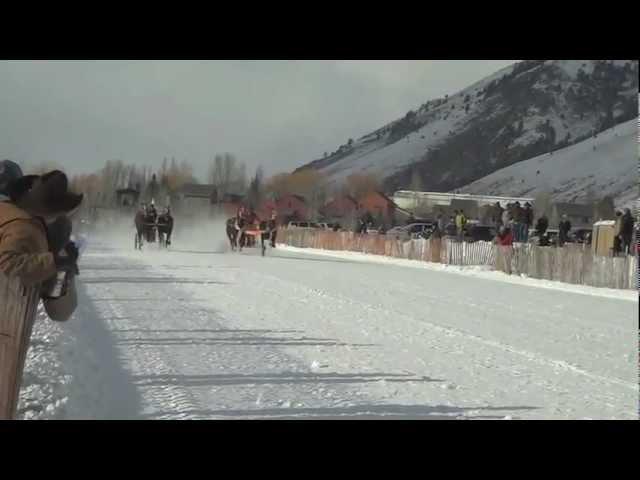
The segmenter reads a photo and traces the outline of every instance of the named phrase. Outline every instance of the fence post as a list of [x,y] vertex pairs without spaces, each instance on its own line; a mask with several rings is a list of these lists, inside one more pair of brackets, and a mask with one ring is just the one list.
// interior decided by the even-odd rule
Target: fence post
[[0,333],[4,334],[0,336],[0,420],[11,419],[15,417],[19,395],[20,386],[33,325],[36,317],[39,293],[37,288],[25,288],[17,279],[11,279],[0,274]]

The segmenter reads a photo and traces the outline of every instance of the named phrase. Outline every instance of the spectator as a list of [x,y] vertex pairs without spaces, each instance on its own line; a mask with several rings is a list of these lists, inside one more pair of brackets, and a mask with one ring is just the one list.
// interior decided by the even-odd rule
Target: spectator
[[562,219],[559,225],[558,245],[561,247],[569,240],[569,233],[571,229],[571,224],[567,217],[567,215],[563,213]]
[[623,223],[622,212],[618,210],[615,214],[616,218],[614,228],[614,234],[613,255],[615,256],[619,255],[622,249],[622,233]]
[[511,208],[512,208],[511,204],[507,204],[507,208],[505,208],[502,212],[502,226],[506,226],[505,227],[510,225],[512,221],[512,215]]
[[523,216],[522,239],[523,242],[527,242],[529,235],[529,231],[533,224],[533,211],[529,202],[526,202],[523,211]]
[[450,216],[449,220],[445,227],[445,233],[447,236],[454,237],[456,236],[456,227],[455,218],[454,216]]
[[518,201],[516,201],[513,207],[513,225],[512,229],[514,241],[518,242],[522,241],[523,211]]
[[463,239],[464,231],[465,225],[466,227],[467,220],[462,209],[456,214],[455,221],[457,236],[458,241],[462,241]]
[[497,254],[497,265],[498,269],[508,274],[511,274],[511,262],[512,254],[513,236],[510,228],[502,225],[496,237],[495,242],[499,247]]
[[536,235],[540,238],[542,238],[545,234],[548,228],[549,223],[548,219],[544,213],[543,213],[536,223]]
[[[71,232],[71,221],[64,216],[79,208],[83,196],[69,193],[67,177],[62,172],[54,171],[42,176],[23,176],[18,166],[12,162],[4,161],[0,163],[0,222],[0,335],[3,339],[3,356],[0,365],[0,419],[11,419],[15,417],[24,364],[39,300],[42,299],[45,310],[52,320],[63,321],[68,320],[76,307],[77,300],[73,278],[77,273],[78,249],[69,239]],[[24,287],[24,293],[20,298],[8,293],[15,291],[14,282]]]
[[501,206],[499,202],[496,202],[496,203],[493,209],[493,223],[498,229],[502,224],[503,226],[503,216],[504,210]]
[[496,238],[496,244],[503,246],[511,246],[513,243],[513,236],[511,228],[502,226],[499,231]]
[[433,233],[435,237],[436,238],[440,238],[444,234],[446,225],[445,219],[443,213],[438,213],[434,232]]
[[359,218],[358,223],[357,229],[357,233],[362,234],[366,234],[367,232],[367,225],[366,216],[363,215],[363,216]]
[[622,244],[622,249],[624,253],[628,255],[632,254],[631,247],[634,231],[634,219],[631,213],[629,208],[626,208],[623,216],[622,217],[622,226],[621,230]]

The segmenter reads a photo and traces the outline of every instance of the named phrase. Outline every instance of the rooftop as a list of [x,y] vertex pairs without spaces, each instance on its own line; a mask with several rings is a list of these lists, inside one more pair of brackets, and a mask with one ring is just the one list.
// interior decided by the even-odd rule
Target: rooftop
[[593,214],[593,206],[584,204],[578,204],[562,202],[559,202],[554,204],[554,205],[560,214],[566,214],[572,216],[591,217]]
[[216,191],[216,187],[211,184],[199,184],[189,183],[183,185],[179,190],[180,193],[186,196],[191,197],[209,198],[213,196]]

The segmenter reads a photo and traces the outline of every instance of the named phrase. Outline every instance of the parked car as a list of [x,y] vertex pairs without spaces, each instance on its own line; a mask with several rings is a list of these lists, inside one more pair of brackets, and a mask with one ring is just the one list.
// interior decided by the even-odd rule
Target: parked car
[[434,229],[434,223],[413,223],[408,225],[395,227],[386,232],[386,236],[393,236],[397,238],[405,240],[421,238],[429,238]]
[[465,229],[464,234],[463,240],[466,242],[487,241],[491,242],[496,236],[497,232],[495,226],[491,225],[486,225],[473,222],[475,223],[468,223]]
[[559,229],[547,229],[545,233],[542,238],[536,234],[536,230],[530,230],[529,243],[540,246],[558,246]]
[[579,228],[571,231],[570,234],[570,241],[577,243],[584,243],[589,244],[591,243],[592,229],[590,228]]
[[321,224],[325,226],[323,227],[319,226],[322,225],[315,222],[303,222],[293,221],[288,223],[287,228],[307,229],[311,229],[326,228],[326,224]]

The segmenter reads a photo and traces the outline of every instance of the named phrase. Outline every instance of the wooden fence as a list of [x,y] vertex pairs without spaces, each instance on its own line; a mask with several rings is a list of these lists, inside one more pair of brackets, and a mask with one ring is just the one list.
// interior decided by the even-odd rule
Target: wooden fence
[[363,235],[350,232],[337,232],[317,230],[291,229],[284,229],[279,236],[281,242],[295,247],[342,251],[351,251],[407,259],[462,266],[485,266],[505,273],[568,283],[622,289],[635,289],[638,285],[638,260],[636,256],[610,257],[594,255],[590,248],[580,245],[566,245],[561,248],[536,246],[528,244],[518,244],[511,247],[502,247],[489,242],[477,242],[469,243],[437,238],[404,241],[385,235]]
[[36,288],[24,288],[20,282],[0,274],[0,420],[13,419],[16,413],[22,374],[24,368],[29,341],[37,309],[39,293]]

